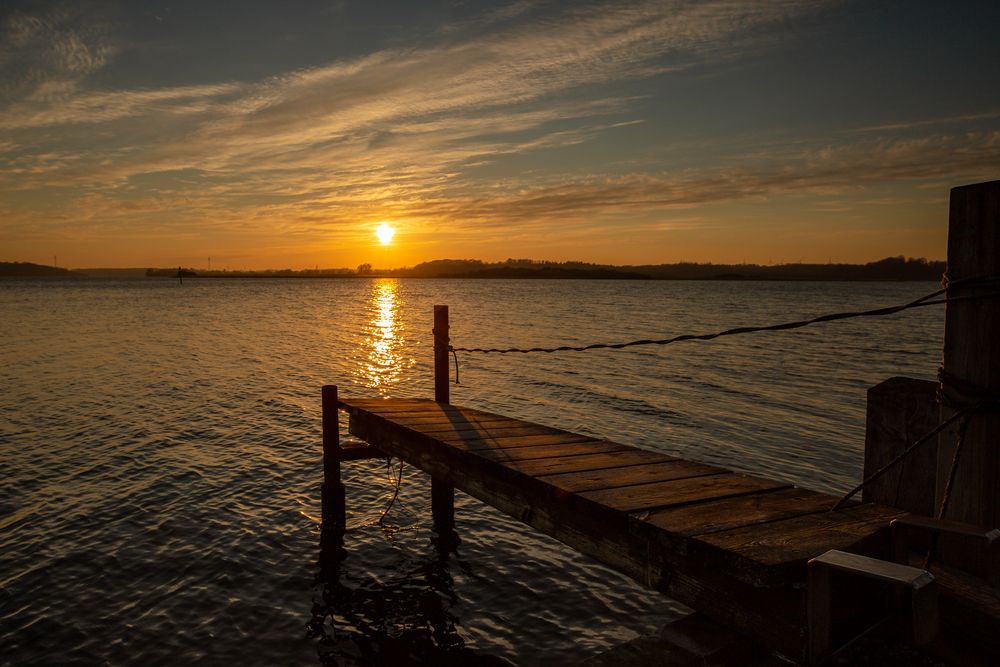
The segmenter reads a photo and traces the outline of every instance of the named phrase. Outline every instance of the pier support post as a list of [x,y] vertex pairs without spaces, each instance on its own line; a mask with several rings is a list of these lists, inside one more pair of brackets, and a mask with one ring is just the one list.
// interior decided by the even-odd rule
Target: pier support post
[[[435,401],[439,403],[450,403],[450,394],[448,361],[449,345],[449,318],[447,305],[434,305],[434,379]],[[431,490],[433,524],[440,540],[454,535],[454,488],[433,476]]]
[[[942,370],[942,394],[948,404],[941,407],[941,419],[952,416],[957,408],[1000,394],[1000,298],[975,298],[947,303]],[[1000,180],[952,188],[950,200],[948,250],[948,277],[951,284],[964,279],[1000,276]],[[1000,527],[1000,412],[994,411],[974,414],[969,422],[950,495],[949,504],[945,518],[989,528]],[[956,431],[942,433],[938,443],[937,501],[940,505],[956,448]],[[998,290],[998,284],[984,286],[955,286],[948,289],[948,299],[995,294]]]
[[[869,389],[867,395],[864,479],[868,478],[905,450],[907,446],[934,429],[938,423],[937,383],[931,381],[900,377],[892,377]],[[863,491],[863,502],[873,502],[905,510],[927,517],[934,516],[936,509],[934,502],[937,468],[937,452],[932,441],[915,451],[898,465],[866,486]]]
[[330,530],[343,531],[346,525],[345,488],[341,481],[338,392],[336,385],[323,385],[322,390],[322,424],[323,446],[323,467],[324,473],[322,489],[322,516],[324,532]]

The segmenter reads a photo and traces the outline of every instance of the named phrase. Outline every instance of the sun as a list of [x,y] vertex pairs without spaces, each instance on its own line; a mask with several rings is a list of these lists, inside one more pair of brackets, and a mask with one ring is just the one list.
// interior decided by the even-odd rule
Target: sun
[[386,222],[381,222],[375,232],[375,233],[382,245],[389,245],[391,242],[395,233],[395,229]]

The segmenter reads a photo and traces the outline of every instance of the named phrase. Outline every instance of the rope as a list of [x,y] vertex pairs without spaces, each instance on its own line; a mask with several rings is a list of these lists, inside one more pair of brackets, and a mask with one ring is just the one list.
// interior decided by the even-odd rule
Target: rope
[[979,298],[1000,296],[1000,293],[994,294],[952,297],[943,299],[935,299],[951,289],[966,286],[1000,286],[1000,277],[973,278],[958,280],[949,280],[946,274],[942,280],[944,287],[908,303],[862,311],[852,311],[822,315],[811,319],[761,326],[744,326],[708,334],[686,334],[664,339],[643,339],[620,343],[598,343],[581,346],[571,346],[520,348],[478,348],[450,347],[453,354],[458,352],[507,354],[512,353],[549,353],[567,351],[585,351],[597,349],[619,349],[642,345],[666,345],[689,340],[712,340],[721,337],[767,331],[779,331],[796,329],[815,324],[861,317],[872,317],[890,315],[910,309]]
[[385,519],[391,509],[397,500],[400,488],[404,462],[400,458],[400,465],[398,473],[394,480],[391,471],[391,465],[392,457],[386,457],[386,469],[387,479],[394,487],[393,494],[385,508],[382,511],[378,519],[372,520],[362,521],[344,528],[345,533],[377,525],[387,529],[400,530],[397,526],[385,526]]
[[[939,521],[944,518],[950,499],[959,459],[961,453],[972,414],[978,408],[974,408],[966,412],[958,430],[956,446],[950,466],[948,478],[936,516]],[[923,565],[923,570],[929,570],[938,543],[939,533],[935,531],[932,535],[929,547]]]
[[837,511],[852,497],[866,486],[882,476],[906,458],[921,445],[928,441],[956,421],[971,412],[973,408],[967,408],[954,414],[929,432],[908,446],[899,454],[846,493],[829,511]]
[[582,346],[562,346],[550,348],[508,348],[504,349],[492,348],[455,348],[455,351],[504,354],[511,353],[532,353],[536,352],[549,353],[565,351],[586,351],[596,349],[619,349],[642,345],[666,345],[689,340],[710,340],[721,337],[767,331],[791,330],[819,323],[859,317],[888,315],[915,307],[937,305],[948,300],[925,301],[939,295],[940,291],[914,302],[904,305],[859,312],[850,312],[824,315],[812,319],[771,325],[739,327],[709,334],[686,334],[659,340],[644,339],[615,344],[599,343]]
[[[401,483],[403,468],[403,462],[400,458],[400,467],[394,485],[394,492],[389,502],[381,514],[377,522],[377,525],[384,526],[384,521],[386,516],[393,506],[398,496]],[[387,467],[387,471],[391,473],[391,457],[386,459]]]
[[[823,315],[809,319],[770,325],[737,327],[709,334],[686,334],[659,340],[643,339],[620,343],[598,343],[581,346],[571,346],[520,348],[481,348],[447,347],[454,357],[457,385],[459,369],[457,352],[509,354],[507,353],[551,353],[565,351],[585,351],[597,349],[619,349],[642,345],[666,345],[689,340],[711,340],[722,337],[768,331],[792,330],[816,324],[854,318],[890,315],[914,308],[985,298],[997,298],[1000,292],[959,296],[947,296],[943,299],[936,298],[956,288],[1000,287],[1000,276],[979,276],[954,280],[945,273],[942,277],[941,288],[907,303],[862,311],[850,311]],[[951,375],[942,369],[938,370],[941,383],[938,390],[938,402],[957,410],[954,414],[908,446],[898,455],[845,494],[830,511],[839,510],[849,499],[911,455],[915,450],[956,421],[962,420],[959,430],[959,437],[947,484],[938,513],[940,519],[946,511],[952,485],[969,421],[974,413],[1000,405],[1000,398],[995,393]],[[932,555],[929,551],[927,558],[929,563]]]

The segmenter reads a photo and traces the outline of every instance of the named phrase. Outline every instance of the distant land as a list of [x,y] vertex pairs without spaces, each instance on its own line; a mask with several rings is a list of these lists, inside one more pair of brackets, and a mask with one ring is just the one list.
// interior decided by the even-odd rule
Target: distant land
[[[920,281],[939,280],[946,269],[946,262],[898,256],[864,264],[817,264],[797,263],[774,265],[689,263],[625,266],[600,265],[582,262],[554,262],[541,260],[515,259],[492,263],[475,260],[436,260],[401,269],[377,269],[364,263],[355,269],[330,269],[233,271],[223,270],[180,269],[184,278],[369,278],[376,277],[454,279],[615,279],[642,280],[764,280],[809,281]],[[103,279],[161,279],[178,277],[178,268],[119,268],[67,269],[23,262],[0,262],[0,277]]]

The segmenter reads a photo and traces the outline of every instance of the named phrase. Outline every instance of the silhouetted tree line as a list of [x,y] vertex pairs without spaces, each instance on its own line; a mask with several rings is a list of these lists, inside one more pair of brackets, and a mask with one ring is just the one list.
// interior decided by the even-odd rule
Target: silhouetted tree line
[[[366,262],[355,269],[331,269],[232,271],[227,270],[203,271],[180,269],[182,277],[223,277],[328,278],[379,277],[520,279],[621,279],[694,280],[879,280],[899,281],[939,280],[946,267],[946,262],[896,256],[865,264],[816,264],[798,263],[767,266],[748,264],[677,263],[656,265],[616,266],[573,261],[563,262],[523,259],[509,259],[502,262],[489,263],[478,260],[459,260],[447,259],[425,262],[410,268],[387,270],[376,269]],[[23,262],[0,262],[0,277],[142,277],[142,269],[71,270]],[[178,268],[150,268],[143,273],[147,278],[178,278]]]
[[0,276],[13,277],[70,277],[74,274],[67,269],[46,265],[42,265],[26,262],[0,262]]
[[674,264],[627,266],[614,266],[575,262],[553,262],[521,259],[487,264],[479,260],[436,260],[419,264],[414,267],[385,273],[400,277],[455,278],[592,278],[698,280],[938,280],[945,270],[946,262],[897,256],[865,264],[813,264],[799,263],[768,266],[749,264],[678,263]]

